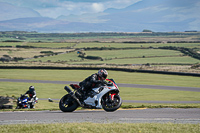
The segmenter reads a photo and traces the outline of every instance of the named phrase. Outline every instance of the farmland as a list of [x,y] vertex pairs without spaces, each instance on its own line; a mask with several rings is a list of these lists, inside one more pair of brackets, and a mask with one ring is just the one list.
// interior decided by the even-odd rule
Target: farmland
[[200,73],[199,65],[200,61],[200,49],[199,32],[193,33],[181,32],[183,33],[111,33],[92,33],[60,34],[56,34],[12,32],[1,33],[0,36],[0,66],[50,66],[69,67],[67,66],[86,67],[123,68],[134,69],[158,71],[165,71],[195,73]]
[[[37,66],[42,67],[57,67],[62,68],[89,67],[120,68],[144,70],[195,73],[200,73],[200,60],[198,56],[200,52],[200,33],[135,33],[111,33],[103,33],[56,34],[28,33],[24,32],[0,32],[0,66],[20,66],[33,67]],[[182,101],[183,103],[123,103],[122,108],[139,108],[143,107],[152,108],[199,108],[199,103],[191,103],[199,100],[199,92],[171,90],[161,90],[142,88],[138,88],[120,87],[120,94],[123,100],[159,101]],[[114,78],[117,83],[156,85],[191,87],[199,87],[199,77],[191,76],[170,75],[143,73],[136,73],[113,71],[109,70],[109,78]],[[96,70],[57,70],[35,69],[0,69],[0,79],[17,79],[38,80],[61,81],[81,81],[90,74],[96,72]],[[97,130],[101,132],[109,128],[105,125],[100,124],[84,123],[78,124],[74,123],[71,125],[67,123],[70,127],[60,124],[56,125],[52,124],[48,125],[40,124],[40,126],[34,124],[28,125],[12,125],[13,129],[9,125],[1,126],[3,132],[27,131],[31,127],[43,132],[49,132],[53,131],[57,132],[64,131],[80,132],[84,130],[91,131],[95,130],[88,127],[101,126],[104,127]],[[52,103],[42,99],[48,99],[49,98],[58,99],[62,97],[64,92],[63,85],[59,84],[33,83],[37,90],[37,96],[41,99],[36,105],[36,110],[58,110],[57,101]],[[145,124],[120,124],[116,126],[122,125],[122,131],[133,132],[150,132],[161,131],[169,132],[178,129],[185,129],[178,132],[199,132],[199,125],[189,124],[182,125],[172,124]],[[1,82],[0,93],[4,96],[10,96],[17,97],[22,93],[26,91],[30,83]],[[79,125],[80,131],[75,129],[72,125]],[[122,132],[117,127],[115,132]],[[66,129],[56,127],[66,127]],[[85,125],[89,125],[87,128]]]

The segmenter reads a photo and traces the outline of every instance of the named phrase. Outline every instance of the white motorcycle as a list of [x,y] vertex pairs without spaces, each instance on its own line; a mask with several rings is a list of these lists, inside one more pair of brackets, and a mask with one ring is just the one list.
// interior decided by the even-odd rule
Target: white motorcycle
[[64,112],[72,112],[78,108],[80,106],[84,108],[95,109],[102,109],[102,108],[106,111],[110,112],[115,111],[121,106],[122,102],[122,100],[120,96],[119,95],[119,89],[113,79],[106,79],[108,82],[108,84],[102,86],[97,88],[93,88],[87,95],[84,95],[81,91],[80,86],[76,84],[70,84],[70,86],[75,90],[73,91],[67,86],[64,88],[68,93],[60,99],[59,106],[60,110]]

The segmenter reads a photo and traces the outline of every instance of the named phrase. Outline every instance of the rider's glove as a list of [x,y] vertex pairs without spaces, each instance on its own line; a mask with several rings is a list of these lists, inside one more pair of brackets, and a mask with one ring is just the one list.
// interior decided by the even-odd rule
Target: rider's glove
[[107,85],[107,82],[104,80],[102,80],[102,83]]

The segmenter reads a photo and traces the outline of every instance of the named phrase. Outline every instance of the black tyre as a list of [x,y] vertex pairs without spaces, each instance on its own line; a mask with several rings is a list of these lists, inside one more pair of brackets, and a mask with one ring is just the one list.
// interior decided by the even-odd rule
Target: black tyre
[[34,107],[34,105],[31,104],[30,107],[32,110]]
[[21,109],[21,106],[17,105],[18,106],[14,109]]
[[119,107],[120,109],[121,103],[122,105],[122,100],[120,96],[119,95],[115,95],[114,98],[114,100],[110,101],[108,98],[108,96],[104,96],[102,99],[102,106],[105,111],[110,112],[116,111]]
[[70,96],[72,95],[68,94],[64,96],[63,96],[60,101],[59,103],[59,107],[61,111],[66,112],[72,112],[78,108],[79,106],[79,105],[75,99]]

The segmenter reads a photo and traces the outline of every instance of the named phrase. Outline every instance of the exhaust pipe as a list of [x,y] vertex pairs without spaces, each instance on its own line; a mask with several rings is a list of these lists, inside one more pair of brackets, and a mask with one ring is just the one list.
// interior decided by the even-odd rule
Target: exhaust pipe
[[64,87],[64,88],[70,95],[74,95],[74,94],[71,89],[67,86]]
[[65,86],[64,89],[76,100],[81,107],[85,106],[84,105],[80,103],[79,99],[75,96],[74,92],[67,86]]

